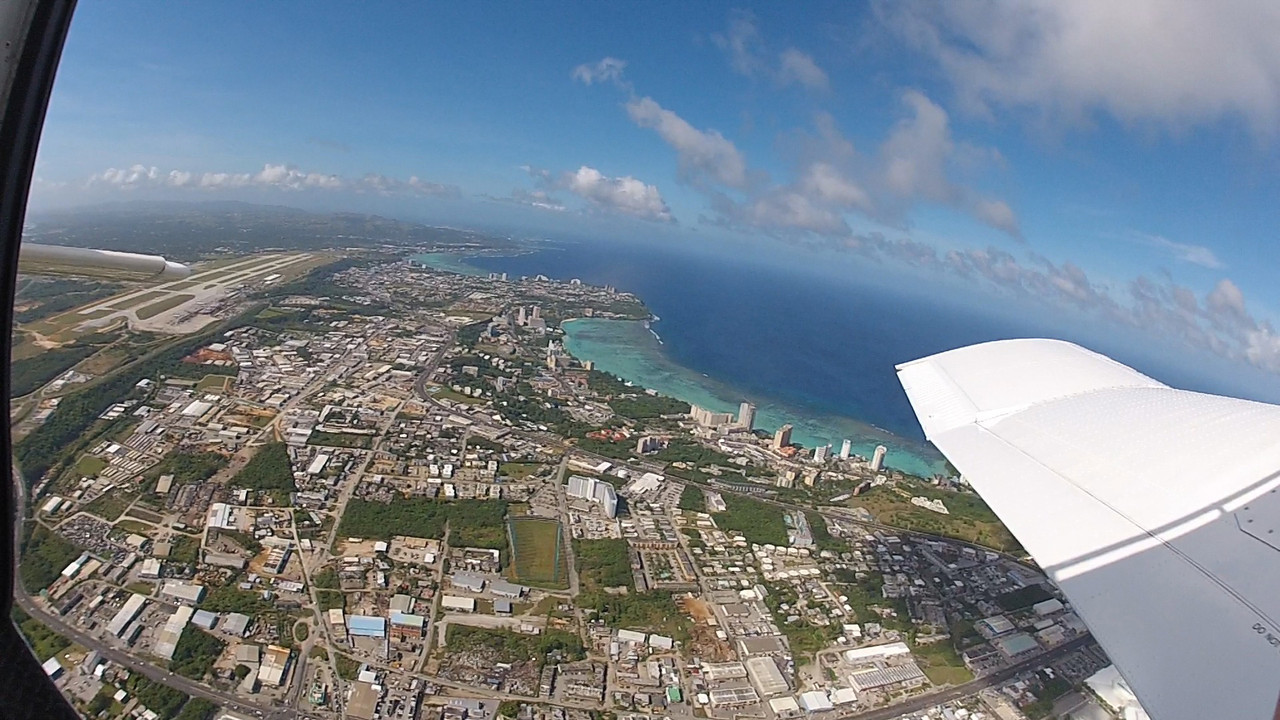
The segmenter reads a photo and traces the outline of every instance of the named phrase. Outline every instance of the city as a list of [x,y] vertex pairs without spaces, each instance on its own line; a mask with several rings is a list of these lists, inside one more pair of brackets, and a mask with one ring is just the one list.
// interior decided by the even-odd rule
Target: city
[[[561,325],[575,318],[648,319],[641,297],[572,280],[443,272],[401,253],[282,252],[203,267],[185,285],[108,293],[18,327],[44,348],[93,347],[14,400],[15,454],[26,482],[18,621],[47,671],[83,713],[93,717],[519,718],[972,718],[1109,717],[1127,701],[1122,681],[1083,623],[976,495],[957,477],[913,478],[895,470],[885,445],[865,459],[844,446],[803,448],[791,441],[791,427],[759,428],[749,401],[732,412],[701,408],[633,386],[569,354]],[[135,307],[146,301],[164,305],[143,318]]]

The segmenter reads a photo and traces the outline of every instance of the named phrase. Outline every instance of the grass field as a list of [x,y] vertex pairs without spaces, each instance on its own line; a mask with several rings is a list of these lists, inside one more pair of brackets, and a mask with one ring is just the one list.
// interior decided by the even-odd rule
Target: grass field
[[106,461],[98,457],[90,455],[85,455],[76,463],[76,472],[84,476],[92,477],[103,471],[109,465]]
[[523,480],[537,473],[548,466],[542,463],[535,463],[513,462],[511,463],[503,463],[500,467],[500,474],[511,478],[517,481]]
[[223,375],[209,374],[200,380],[196,386],[196,390],[204,392],[210,391],[221,392],[225,392],[230,388],[230,383],[234,381],[232,377]]
[[193,299],[196,296],[189,294],[177,294],[146,306],[139,309],[135,313],[139,319],[147,319],[166,311],[177,307]]
[[547,587],[560,588],[569,586],[560,524],[556,521],[529,517],[519,517],[509,520],[508,525],[512,542],[512,577],[516,582]]
[[151,291],[120,301],[107,305],[110,309],[117,310],[126,310],[150,301],[164,297],[167,293],[160,291]]

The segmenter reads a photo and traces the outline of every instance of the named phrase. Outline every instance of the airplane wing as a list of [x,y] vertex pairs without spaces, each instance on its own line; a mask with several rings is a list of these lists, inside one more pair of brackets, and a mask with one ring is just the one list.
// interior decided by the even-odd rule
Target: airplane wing
[[20,245],[18,270],[22,273],[49,275],[67,275],[98,278],[108,280],[147,281],[168,281],[189,277],[191,270],[185,265],[169,261],[160,256],[40,244],[24,242]]
[[1061,589],[1109,655],[1148,713],[1157,720],[1280,719],[1280,416],[1279,406],[1173,389],[1108,358],[1069,343],[1050,340],[1010,340],[970,346],[899,365],[898,376],[929,440],[951,461]]

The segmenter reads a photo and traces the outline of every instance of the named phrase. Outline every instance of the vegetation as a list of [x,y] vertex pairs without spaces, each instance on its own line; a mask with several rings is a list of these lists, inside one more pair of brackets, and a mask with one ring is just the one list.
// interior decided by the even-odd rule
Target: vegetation
[[340,581],[336,572],[332,566],[327,566],[312,575],[312,583],[315,588],[322,589],[340,589]]
[[307,444],[313,445],[333,447],[367,449],[372,446],[373,438],[367,435],[344,433],[334,433],[318,431],[313,431],[307,440]]
[[81,550],[63,537],[36,523],[29,522],[22,525],[27,536],[23,544],[19,570],[24,587],[28,593],[35,594],[47,587],[58,578],[62,570],[81,554]]
[[174,478],[174,489],[184,484],[196,484],[204,482],[213,477],[217,472],[228,464],[227,458],[220,454],[212,452],[193,453],[178,451],[169,454],[147,472],[148,477],[157,478],[161,475],[172,474]]
[[636,420],[654,418],[666,415],[688,414],[691,410],[689,403],[665,396],[642,394],[631,397],[616,398],[608,402],[611,408],[617,415]]
[[[184,364],[180,361],[235,321],[230,321],[205,332],[174,342],[117,370],[97,383],[63,397],[59,405],[46,421],[14,446],[14,455],[21,467],[28,482],[33,483],[51,469],[66,462],[95,440],[97,434],[90,431],[103,413],[114,403],[134,397],[141,392],[134,387],[140,379],[167,372]],[[104,428],[113,427],[111,421],[104,421]]]
[[667,635],[678,641],[686,641],[689,636],[689,618],[680,610],[671,592],[661,591],[615,595],[597,591],[580,593],[577,604],[584,609],[592,609],[607,626],[656,632]]
[[[853,504],[864,508],[881,522],[914,531],[955,538],[1010,553],[1021,553],[1020,546],[1007,529],[976,493],[944,491],[922,482],[906,481],[895,487],[884,486],[873,488],[856,499]],[[914,495],[943,501],[950,512],[947,516],[911,504],[910,499]]]
[[169,664],[169,670],[198,681],[205,677],[224,649],[225,643],[216,637],[192,625],[188,625],[182,632],[175,648],[174,654]]
[[59,313],[104,299],[122,290],[122,286],[108,283],[95,283],[82,278],[33,278],[18,291],[15,300],[16,307],[31,303],[32,306],[22,310],[15,310],[13,320],[15,324],[23,324],[32,323]]
[[783,546],[787,544],[787,530],[782,509],[756,499],[727,493],[723,495],[727,510],[715,515],[716,524],[722,529],[738,531],[744,535],[748,542],[760,544],[771,544]]
[[345,609],[345,596],[342,592],[335,590],[317,590],[316,593],[317,600],[320,610],[325,611],[336,608],[339,609]]
[[446,525],[450,528],[450,545],[506,550],[507,544],[504,522],[507,504],[503,501],[460,500],[451,502],[443,502],[422,498],[409,498],[397,497],[392,503],[386,503],[357,499],[349,501],[339,525],[339,535],[346,537],[358,537],[388,540],[394,535],[428,538],[443,538]]
[[286,444],[282,442],[273,442],[262,447],[231,481],[234,486],[258,490],[281,490],[292,491],[296,490]]
[[96,346],[76,344],[64,347],[43,350],[36,356],[12,361],[10,365],[11,397],[21,397],[35,391],[99,350]]
[[550,628],[541,635],[525,635],[510,631],[466,626],[454,623],[448,626],[446,641],[450,653],[464,652],[485,648],[495,651],[501,658],[498,662],[519,662],[534,658],[540,667],[546,663],[548,654],[557,653],[561,661],[581,660],[586,654],[581,638],[577,634]]
[[36,656],[41,662],[45,661],[69,647],[71,643],[64,637],[56,633],[37,619],[29,615],[15,604],[12,608],[12,616],[14,623],[22,633]]
[[[353,681],[357,679],[359,674],[360,663],[346,655],[339,653],[334,655],[334,660],[337,673],[340,678],[349,681]],[[453,626],[450,626],[451,631]]]
[[627,541],[622,539],[599,539],[597,540],[574,540],[574,548],[576,565],[584,591],[594,590],[599,588],[623,586],[634,590],[634,584],[629,557]]
[[234,580],[225,585],[209,590],[200,606],[204,609],[213,612],[238,612],[251,615],[270,608],[271,604],[262,598],[259,593],[248,590],[242,590],[234,584]]
[[924,644],[912,643],[912,652],[921,662],[923,671],[932,683],[957,685],[973,680],[973,675],[964,664],[962,659],[953,645],[954,637],[951,641],[943,640],[934,643]]
[[156,713],[160,717],[167,720],[174,717],[182,707],[189,700],[189,696],[177,690],[157,682],[152,681],[141,674],[134,672],[129,678],[126,688],[142,705]]
[[176,716],[175,720],[212,720],[218,710],[218,706],[209,701],[202,698],[192,698],[182,709],[180,713]]
[[568,586],[567,569],[562,546],[563,536],[560,523],[553,520],[528,517],[512,518],[508,521],[512,542],[512,578],[518,582],[561,588]]
[[690,483],[685,485],[678,502],[678,507],[683,510],[706,513],[706,501],[705,496],[701,488],[694,484]]
[[668,443],[667,447],[654,453],[652,457],[656,460],[669,463],[682,462],[697,467],[708,465],[731,466],[730,457],[726,454],[704,446],[694,441],[681,439],[673,439]]
[[626,460],[631,458],[634,447],[634,443],[625,440],[617,442],[584,437],[577,441],[578,447],[584,451],[598,455],[615,459]]
[[829,531],[825,517],[819,513],[810,511],[805,513],[806,520],[809,524],[815,547],[819,550],[829,550],[835,552],[847,552],[849,548],[847,544],[834,536]]
[[601,395],[610,396],[637,392],[638,388],[628,385],[619,377],[608,372],[592,369],[588,374],[588,385],[589,389]]
[[520,702],[508,700],[500,702],[498,709],[498,714],[504,717],[513,719],[517,717],[520,707]]
[[1060,677],[1055,677],[1043,683],[1038,695],[1038,699],[1029,705],[1022,708],[1023,713],[1031,720],[1037,720],[1048,717],[1052,712],[1053,706],[1056,700],[1072,690],[1072,685],[1066,680]]

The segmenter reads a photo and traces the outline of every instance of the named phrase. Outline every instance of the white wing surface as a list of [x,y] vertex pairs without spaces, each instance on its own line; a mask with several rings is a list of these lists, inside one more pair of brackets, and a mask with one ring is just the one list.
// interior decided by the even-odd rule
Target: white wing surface
[[19,248],[19,272],[42,275],[64,275],[88,277],[110,280],[143,281],[162,281],[177,280],[190,275],[190,269],[183,264],[167,261],[161,256],[31,243],[23,242]]
[[1150,715],[1157,720],[1263,719],[1276,718],[1280,679],[1280,406],[1172,389],[1106,357],[1062,341],[1009,340],[966,347],[900,365],[897,373],[927,436],[975,488],[1064,593],[1116,664]]

